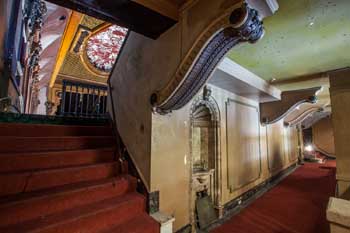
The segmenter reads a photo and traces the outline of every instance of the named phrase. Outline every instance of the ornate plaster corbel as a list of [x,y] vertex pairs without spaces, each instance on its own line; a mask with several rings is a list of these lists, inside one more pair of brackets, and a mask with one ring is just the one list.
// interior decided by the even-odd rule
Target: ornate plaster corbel
[[315,87],[313,88],[305,89],[301,90],[289,91],[282,92],[281,96],[281,100],[277,101],[264,103],[260,103],[260,119],[261,123],[266,124],[271,124],[277,122],[283,118],[295,108],[301,104],[306,103],[316,103],[317,98],[316,97],[317,92],[322,89],[319,87]]
[[264,35],[264,31],[262,23],[256,10],[251,8],[245,3],[239,8],[227,10],[224,14],[211,24],[207,28],[196,41],[191,49],[181,63],[174,76],[166,87],[152,94],[151,98],[151,102],[156,112],[165,113],[179,109],[189,102],[195,95],[205,84],[213,72],[215,68],[227,52],[236,45],[242,42],[248,42],[253,43],[259,40]]
[[317,112],[321,112],[325,110],[322,107],[318,106],[312,106],[309,108],[305,109],[305,111],[304,111],[294,118],[290,120],[285,122],[285,125],[292,126],[298,125],[299,124],[314,113]]

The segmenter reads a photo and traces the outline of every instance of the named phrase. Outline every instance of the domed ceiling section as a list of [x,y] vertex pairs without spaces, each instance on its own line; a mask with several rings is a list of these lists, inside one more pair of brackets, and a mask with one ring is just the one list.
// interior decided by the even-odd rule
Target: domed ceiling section
[[86,51],[87,57],[90,63],[96,68],[103,72],[110,72],[119,53],[122,45],[124,41],[128,30],[125,28],[116,25],[112,25],[93,35],[87,40]]

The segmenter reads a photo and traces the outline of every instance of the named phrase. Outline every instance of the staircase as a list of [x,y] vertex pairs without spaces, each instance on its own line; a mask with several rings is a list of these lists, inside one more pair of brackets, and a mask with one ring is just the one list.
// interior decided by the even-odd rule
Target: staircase
[[0,123],[0,233],[125,233],[159,233],[159,225],[146,212],[146,200],[144,196],[136,192],[136,179],[126,173],[116,155],[115,142],[110,126],[96,126]]

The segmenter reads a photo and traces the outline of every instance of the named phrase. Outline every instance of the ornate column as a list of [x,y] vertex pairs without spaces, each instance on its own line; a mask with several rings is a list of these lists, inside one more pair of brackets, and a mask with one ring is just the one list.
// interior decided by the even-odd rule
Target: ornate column
[[342,198],[350,200],[350,146],[349,142],[350,138],[350,75],[350,68],[346,69],[330,72],[330,89],[332,112],[332,118],[334,133],[335,153],[337,157],[337,172],[336,176],[337,180],[337,195]]
[[38,73],[40,69],[39,62],[42,49],[41,42],[41,30],[43,22],[43,17],[47,11],[45,2],[41,0],[26,0],[25,5],[26,10],[24,19],[25,21],[25,30],[29,36],[27,45],[29,52],[27,59],[26,70],[24,80],[23,92],[26,99],[25,101],[26,105],[25,110],[26,113],[31,113],[35,110],[39,103],[38,95],[40,90],[38,86],[39,80]]

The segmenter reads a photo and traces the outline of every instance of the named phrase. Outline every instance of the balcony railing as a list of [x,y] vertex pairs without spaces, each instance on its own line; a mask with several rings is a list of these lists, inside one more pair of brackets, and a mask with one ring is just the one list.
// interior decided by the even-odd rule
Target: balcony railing
[[61,96],[61,100],[60,105],[58,109],[57,115],[63,116],[82,117],[94,117],[96,118],[107,117],[107,100],[108,88],[105,86],[94,85],[74,82],[66,80],[63,80],[63,84]]

